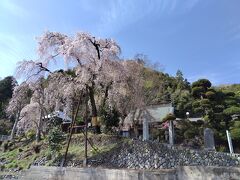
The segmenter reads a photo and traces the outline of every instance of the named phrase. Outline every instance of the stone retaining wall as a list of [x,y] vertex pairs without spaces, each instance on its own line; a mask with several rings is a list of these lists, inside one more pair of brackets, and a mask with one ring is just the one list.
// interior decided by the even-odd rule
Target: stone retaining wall
[[126,144],[119,147],[115,150],[104,155],[91,159],[90,164],[94,166],[111,167],[118,168],[141,169],[166,169],[175,168],[179,166],[223,166],[230,167],[239,166],[240,162],[240,158],[239,155],[232,155],[228,153],[221,153],[213,151],[200,150],[196,150],[172,146],[151,142],[134,141],[130,144]]
[[81,179],[82,180],[143,180],[193,180],[191,179],[198,180],[228,180],[239,179],[240,175],[240,168],[208,167],[197,166],[185,167],[179,167],[175,169],[165,170],[152,171],[146,170],[139,170],[111,169],[89,168],[67,168],[53,167],[33,166],[28,170],[22,173],[22,175],[18,178],[25,180],[77,180]]

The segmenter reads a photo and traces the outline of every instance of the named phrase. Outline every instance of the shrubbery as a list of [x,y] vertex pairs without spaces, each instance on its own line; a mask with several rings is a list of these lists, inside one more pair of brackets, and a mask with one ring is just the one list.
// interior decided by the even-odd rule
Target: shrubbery
[[12,122],[10,120],[4,119],[0,119],[0,134],[3,135],[8,135],[9,134],[12,127]]
[[50,151],[55,153],[59,153],[62,147],[62,144],[61,144],[65,139],[64,133],[61,131],[59,127],[54,127],[49,131],[48,138],[48,142]]
[[26,135],[27,139],[32,140],[35,138],[36,134],[34,130],[28,130],[25,135]]
[[188,129],[188,130],[184,132],[184,138],[187,139],[193,139],[197,134],[196,130],[194,129]]
[[104,127],[105,127],[104,130],[106,132],[110,131],[112,127],[118,127],[119,123],[119,115],[118,111],[114,108],[107,107],[103,107],[103,109],[102,107],[100,111],[101,117],[101,122]]

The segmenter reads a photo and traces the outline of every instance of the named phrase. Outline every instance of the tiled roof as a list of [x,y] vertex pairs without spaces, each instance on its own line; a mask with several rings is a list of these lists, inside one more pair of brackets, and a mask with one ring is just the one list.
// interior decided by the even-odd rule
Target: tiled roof
[[129,113],[127,117],[125,118],[124,123],[125,124],[132,124],[134,119],[134,121],[139,121],[137,122],[142,123],[144,118],[145,118],[149,121],[147,122],[161,122],[166,115],[170,113],[174,114],[174,109],[171,104],[166,104],[164,105],[158,105],[145,107],[144,109],[137,109],[134,115],[134,112]]
[[57,117],[63,120],[63,122],[70,122],[73,120],[71,118],[67,116],[64,112],[58,111],[56,111],[52,113],[47,115],[48,116],[43,117],[46,118],[50,118]]

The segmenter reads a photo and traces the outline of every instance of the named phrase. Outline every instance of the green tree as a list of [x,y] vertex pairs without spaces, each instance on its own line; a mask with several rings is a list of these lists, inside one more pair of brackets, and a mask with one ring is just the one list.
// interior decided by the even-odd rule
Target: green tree
[[112,127],[118,127],[119,123],[119,119],[120,115],[118,111],[114,108],[111,108],[107,106],[103,107],[102,107],[100,111],[101,122],[105,127],[106,132],[110,131]]
[[230,129],[231,135],[232,136],[233,140],[237,140],[240,141],[240,121],[238,120],[236,121],[235,121],[233,125]]
[[211,83],[208,79],[200,79],[192,83],[192,84],[193,89],[195,87],[202,87],[206,90],[205,91],[209,88],[210,88],[212,84]]
[[7,76],[9,77],[6,77],[2,80],[0,82],[0,118],[4,118],[6,117],[5,114],[4,110],[5,106],[10,98],[11,98],[13,93],[13,89],[17,83],[14,77],[10,76]]
[[10,76],[7,77],[0,81],[0,101],[3,102],[11,98],[12,96],[14,86],[15,88],[16,82],[16,81],[14,77]]
[[205,93],[205,88],[201,86],[199,87],[193,87],[192,90],[192,94],[194,98],[203,98],[203,96]]
[[64,135],[59,126],[55,126],[57,127],[53,127],[49,132],[48,137],[49,148],[51,152],[55,153],[59,153],[62,147],[62,143],[65,139]]
[[227,108],[223,111],[226,115],[232,116],[233,115],[240,115],[240,107],[232,106]]

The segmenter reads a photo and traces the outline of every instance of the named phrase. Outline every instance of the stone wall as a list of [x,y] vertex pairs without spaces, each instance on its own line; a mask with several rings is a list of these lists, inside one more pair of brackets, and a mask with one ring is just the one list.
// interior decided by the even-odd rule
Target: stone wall
[[222,153],[213,151],[197,150],[189,149],[181,147],[170,146],[163,144],[152,142],[132,141],[131,143],[127,143],[120,146],[111,152],[107,152],[106,154],[90,159],[90,165],[94,166],[98,166],[110,168],[118,168],[141,169],[166,169],[175,168],[179,166],[221,166],[230,167],[239,166],[240,162],[240,155],[232,155],[228,153]]
[[240,168],[206,167],[193,167],[195,166],[187,167],[180,167],[175,169],[167,170],[160,170],[156,171],[142,170],[109,169],[91,168],[69,168],[51,167],[33,166],[28,170],[22,173],[22,174],[18,179],[29,180],[79,180],[79,179],[84,180],[142,180],[146,179],[151,180],[193,180],[191,179],[198,180],[222,180],[239,179],[240,175]]
[[177,179],[180,180],[239,180],[240,178],[240,168],[228,167],[215,167],[197,166],[185,166],[183,167],[178,167],[176,171]]

